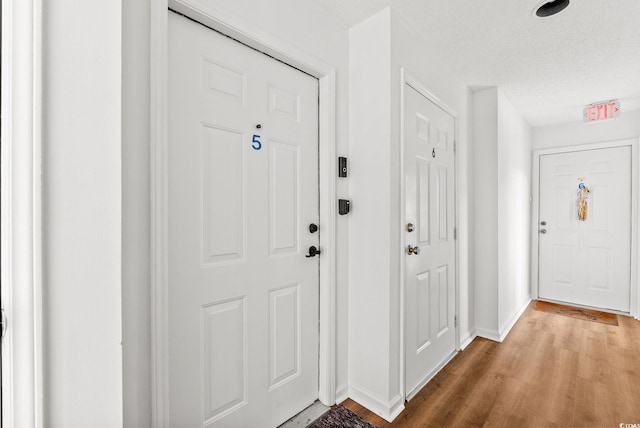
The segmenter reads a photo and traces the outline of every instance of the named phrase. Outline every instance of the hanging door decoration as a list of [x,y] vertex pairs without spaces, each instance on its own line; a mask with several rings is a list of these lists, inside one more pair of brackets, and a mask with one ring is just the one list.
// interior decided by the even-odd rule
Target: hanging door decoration
[[577,194],[578,200],[577,199],[578,219],[580,221],[586,221],[588,214],[588,200],[590,192],[589,187],[585,183],[583,178],[579,178],[578,190]]

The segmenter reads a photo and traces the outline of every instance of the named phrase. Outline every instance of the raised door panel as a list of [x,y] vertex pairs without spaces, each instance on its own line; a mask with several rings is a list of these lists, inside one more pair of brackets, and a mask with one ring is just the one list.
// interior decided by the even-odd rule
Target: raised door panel
[[246,196],[244,135],[241,131],[224,129],[208,125],[203,127],[202,186],[202,199],[203,211],[202,218],[203,234],[203,254],[202,259],[203,263],[212,263],[225,262],[244,259],[245,250],[245,233],[246,227],[245,200]]
[[248,399],[247,388],[247,367],[246,298],[242,298],[209,305],[202,307],[202,350],[203,374],[202,378],[203,426],[215,421],[245,405]]
[[431,343],[431,325],[430,314],[432,313],[431,308],[431,303],[432,299],[431,294],[431,276],[429,271],[417,275],[416,280],[416,303],[417,324],[413,330],[417,333],[417,345],[415,352],[418,354],[425,350]]
[[300,324],[301,320],[300,307],[300,283],[279,289],[270,291],[269,308],[270,325],[269,330],[269,361],[270,378],[269,391],[277,388],[300,373],[300,335],[301,329]]
[[612,291],[612,278],[613,274],[612,270],[613,252],[611,248],[606,248],[590,247],[587,251],[587,282],[586,286],[589,288],[607,292]]
[[247,96],[246,73],[242,71],[209,58],[203,57],[203,86],[205,95],[217,98],[229,108],[238,107],[246,108]]
[[597,185],[592,187],[589,195],[588,206],[588,219],[591,220],[589,226],[592,231],[603,232],[609,234],[613,227],[614,226],[610,223],[609,212],[611,204],[610,198],[613,193],[611,186],[605,185]]
[[573,249],[571,246],[563,245],[554,245],[553,250],[553,281],[555,285],[569,286],[573,286],[574,281],[573,274]]
[[299,252],[298,230],[300,229],[299,206],[300,197],[299,193],[300,157],[299,148],[295,145],[274,140],[270,140],[269,184],[270,224],[270,253],[273,255],[287,253],[295,253]]
[[450,298],[449,293],[450,288],[449,285],[449,278],[448,265],[437,267],[437,280],[434,286],[434,291],[437,291],[437,305],[434,309],[434,313],[437,314],[437,327],[438,325],[437,337],[440,337],[446,333],[449,327],[448,320],[449,322],[449,305],[448,303]]
[[269,86],[269,112],[280,117],[297,123],[299,122],[300,100],[300,96],[296,93],[292,92],[272,86]]
[[450,191],[448,183],[448,167],[439,165],[437,169],[436,186],[436,230],[438,234],[438,239],[441,241],[448,241],[448,231],[449,229],[448,224],[450,216],[448,199]]
[[418,157],[416,162],[417,180],[416,186],[417,190],[417,199],[416,208],[418,212],[417,220],[418,242],[418,246],[428,246],[430,243],[430,196],[430,162],[422,158]]

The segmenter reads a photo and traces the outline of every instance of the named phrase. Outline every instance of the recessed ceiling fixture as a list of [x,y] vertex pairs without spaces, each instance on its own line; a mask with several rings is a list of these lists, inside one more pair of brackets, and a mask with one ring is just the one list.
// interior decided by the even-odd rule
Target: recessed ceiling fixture
[[569,7],[570,0],[555,0],[553,1],[549,1],[544,3],[538,7],[535,11],[535,15],[542,18],[549,17],[558,13],[565,9],[568,5]]

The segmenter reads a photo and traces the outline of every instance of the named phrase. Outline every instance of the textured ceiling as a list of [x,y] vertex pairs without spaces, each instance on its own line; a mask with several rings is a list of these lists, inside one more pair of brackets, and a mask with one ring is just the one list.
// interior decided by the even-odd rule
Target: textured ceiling
[[620,99],[622,112],[640,109],[640,0],[572,0],[570,6],[558,15],[543,19],[535,17],[532,12],[543,0],[312,0],[334,16],[347,28],[359,22],[386,6],[391,6],[406,23],[422,36],[424,45],[423,53],[441,58],[452,73],[473,89],[490,86],[499,86],[532,127],[580,119],[583,106],[601,100]]

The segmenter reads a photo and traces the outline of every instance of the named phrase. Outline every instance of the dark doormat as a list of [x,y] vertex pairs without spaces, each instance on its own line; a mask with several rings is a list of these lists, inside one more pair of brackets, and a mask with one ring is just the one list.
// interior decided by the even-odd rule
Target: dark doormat
[[343,406],[338,405],[338,406],[333,407],[326,413],[310,424],[307,428],[333,428],[337,427],[346,428],[377,428],[364,420],[359,416]]
[[618,322],[617,315],[610,313],[594,310],[580,308],[548,302],[540,301],[536,301],[534,308],[539,311],[567,316],[579,319],[597,322],[617,326]]

